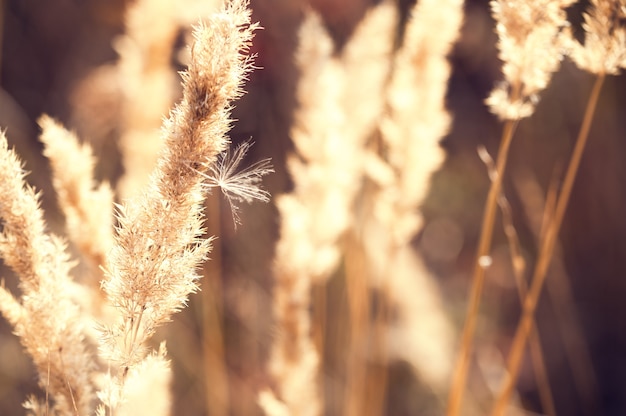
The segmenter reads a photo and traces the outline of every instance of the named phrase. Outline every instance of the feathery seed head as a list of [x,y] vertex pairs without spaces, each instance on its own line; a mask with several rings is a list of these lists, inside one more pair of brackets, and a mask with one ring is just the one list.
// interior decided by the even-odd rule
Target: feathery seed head
[[109,257],[108,276],[103,286],[112,304],[119,308],[120,318],[117,323],[104,331],[103,353],[120,365],[122,375],[139,363],[146,356],[145,343],[159,325],[169,320],[171,315],[185,306],[189,294],[197,291],[198,267],[207,257],[212,239],[202,239],[203,206],[206,172],[219,154],[226,148],[228,141],[226,134],[230,127],[231,102],[242,94],[241,86],[251,66],[251,58],[248,54],[256,24],[251,24],[247,0],[232,0],[218,13],[196,27],[189,66],[183,74],[183,98],[171,113],[163,128],[165,147],[144,193],[126,202],[119,212],[119,226],[115,245]]
[[[0,234],[0,253],[5,263],[20,276],[20,284],[23,294],[19,301],[3,288],[0,292],[0,310],[12,324],[23,345],[32,357],[40,376],[40,384],[49,392],[55,401],[53,409],[61,414],[70,414],[71,408],[82,414],[88,414],[93,398],[93,384],[89,379],[95,362],[85,344],[85,334],[78,307],[69,293],[73,285],[69,273],[73,265],[69,260],[64,241],[47,233],[37,193],[25,183],[23,168],[15,152],[9,150],[5,136],[0,131],[0,216],[3,221],[3,228]],[[47,377],[48,372],[53,376]]]
[[558,68],[565,51],[564,30],[568,25],[564,9],[573,3],[573,0],[492,0],[491,4],[493,16],[496,21],[496,31],[498,35],[499,56],[503,63],[502,71],[504,76],[504,82],[498,85],[486,101],[493,113],[504,119],[520,119],[531,115],[539,98],[539,94],[548,84],[552,75]]
[[584,14],[584,25],[585,35],[584,46],[575,40],[572,34],[568,31],[567,45],[569,49],[569,55],[576,64],[582,69],[595,74],[618,74],[620,69],[626,67],[626,0],[592,0],[590,10]]

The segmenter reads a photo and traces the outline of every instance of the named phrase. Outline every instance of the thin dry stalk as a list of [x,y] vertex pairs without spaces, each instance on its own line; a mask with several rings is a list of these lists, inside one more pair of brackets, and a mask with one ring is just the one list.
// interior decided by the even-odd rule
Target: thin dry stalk
[[[326,282],[321,282],[312,286],[312,306],[311,315],[312,323],[311,336],[314,345],[319,354],[320,366],[321,369],[328,353],[326,346],[326,335],[328,327],[328,286]],[[319,389],[319,398],[322,403],[326,403],[326,398],[324,386]]]
[[[591,355],[578,320],[578,312],[575,308],[574,298],[568,276],[563,263],[561,248],[557,245],[550,269],[551,277],[547,281],[547,289],[554,307],[554,311],[563,342],[566,356],[572,371],[574,386],[583,404],[583,411],[588,415],[593,415],[599,413],[595,403],[598,392],[598,385],[597,378],[592,364]],[[543,241],[543,224],[550,222],[544,218],[553,216],[557,193],[557,182],[553,180],[544,204],[542,191],[536,181],[527,175],[516,175],[515,184],[525,210],[532,231],[538,241]]]
[[[201,291],[202,303],[201,309],[203,364],[205,380],[205,400],[207,411],[210,415],[221,416],[229,415],[229,393],[228,378],[225,359],[223,324],[223,309],[222,300],[224,294],[222,284],[222,246],[221,239],[217,239],[213,242],[211,261],[204,264],[205,289]],[[207,230],[212,235],[220,235],[221,217],[220,195],[216,193],[207,197]]]
[[[522,254],[520,242],[513,221],[512,210],[508,201],[505,195],[501,194],[498,201],[501,210],[504,229],[508,242],[518,294],[520,299],[520,303],[523,303],[527,293],[527,284],[524,276],[526,271],[526,262]],[[545,363],[544,356],[536,323],[532,333],[530,341],[531,357],[535,376],[544,413],[550,416],[556,416],[556,411],[552,391],[550,385]],[[479,147],[479,155],[488,168],[490,177],[497,175],[493,161],[483,146]]]
[[503,415],[506,409],[516,381],[527,340],[533,327],[533,317],[546,276],[558,237],[559,230],[563,220],[573,185],[587,140],[591,124],[605,76],[604,74],[599,74],[596,79],[586,108],[584,118],[564,180],[562,189],[557,200],[555,214],[547,229],[545,238],[541,243],[538,258],[533,275],[530,289],[524,302],[522,315],[512,343],[507,362],[507,373],[500,393],[492,410],[492,416],[498,416]]
[[[546,283],[551,300],[555,305],[553,309],[559,323],[559,327],[566,356],[572,371],[574,385],[584,404],[583,409],[587,415],[593,415],[598,413],[595,402],[598,395],[598,380],[591,359],[591,355],[581,327],[577,317],[578,313],[575,308],[574,296],[565,267],[561,247],[557,246],[554,250],[557,254],[553,257],[550,269],[550,277]],[[558,192],[556,178],[553,180],[544,203],[542,191],[536,181],[527,175],[516,176],[515,183],[532,230],[538,241],[543,241],[543,222],[540,213],[544,213],[544,217],[553,215],[555,205]]]
[[369,405],[362,414],[368,416],[376,416],[385,414],[385,407],[389,386],[389,369],[390,357],[387,342],[389,331],[389,323],[391,312],[391,305],[388,299],[381,297],[380,301],[376,309],[373,321],[370,327],[370,335],[374,341],[371,353],[375,361],[369,365],[365,386],[364,394]]
[[455,366],[448,401],[447,416],[457,416],[460,411],[468,373],[473,346],[473,340],[478,317],[481,298],[485,277],[485,271],[489,264],[489,256],[497,209],[497,203],[502,187],[502,179],[507,164],[508,154],[517,122],[509,120],[505,125],[496,163],[496,175],[492,179],[485,206],[481,228],[480,237],[472,279],[467,311],[461,339],[460,351]]
[[[503,389],[493,410],[494,415],[502,413],[517,377],[524,347],[533,324],[532,318],[557,244],[559,230],[568,204],[569,198],[582,156],[597,103],[606,74],[618,74],[621,68],[626,67],[626,28],[621,24],[626,16],[626,6],[623,1],[616,2],[591,0],[591,8],[584,16],[585,41],[583,46],[574,39],[569,30],[565,42],[569,49],[569,55],[580,68],[596,75],[596,79],[588,101],[583,120],[572,156],[565,177],[563,187],[557,199],[555,211],[540,241],[540,250],[530,290],[523,306],[523,314],[517,329],[509,355],[508,363],[509,373],[504,383]],[[588,367],[586,374],[594,374]],[[583,369],[578,364],[575,368]]]
[[459,414],[468,374],[475,330],[484,282],[485,269],[490,262],[491,243],[497,208],[498,198],[501,192],[503,176],[506,168],[509,150],[518,121],[532,114],[538,101],[539,94],[549,83],[552,73],[558,69],[562,58],[562,30],[567,24],[564,8],[573,2],[571,0],[551,1],[547,0],[492,1],[491,5],[496,23],[498,38],[499,55],[503,63],[504,82],[495,87],[487,101],[491,112],[506,120],[496,160],[497,175],[491,182],[484,211],[477,253],[472,278],[465,324],[463,329],[460,349],[449,395],[447,416],[455,416]]
[[554,215],[558,193],[558,186],[556,174],[553,175],[548,191],[545,203],[542,210],[536,211],[542,213],[541,220],[536,222],[536,233],[538,242],[544,241],[548,227],[551,222]]
[[370,307],[369,302],[370,296],[368,280],[363,277],[367,275],[366,265],[367,259],[358,238],[351,233],[346,240],[345,249],[345,262],[346,288],[350,327],[350,343],[348,347],[346,369],[347,380],[345,404],[345,414],[352,415],[369,408],[368,404],[371,397],[365,395],[365,386],[367,371],[367,365],[366,360],[363,356],[363,346],[371,332],[370,321]]

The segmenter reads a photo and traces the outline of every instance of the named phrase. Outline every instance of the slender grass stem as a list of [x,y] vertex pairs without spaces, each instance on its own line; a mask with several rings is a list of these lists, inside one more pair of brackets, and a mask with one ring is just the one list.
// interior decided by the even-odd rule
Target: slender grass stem
[[[546,282],[546,288],[552,304],[564,348],[564,352],[572,372],[572,380],[581,403],[582,414],[589,416],[601,413],[597,407],[598,387],[597,377],[593,368],[587,343],[582,333],[582,329],[579,320],[579,313],[576,309],[569,277],[564,269],[562,254],[558,243],[554,250],[550,272],[550,278]],[[516,184],[517,192],[524,207],[530,228],[537,241],[542,241],[545,229],[555,211],[556,199],[560,180],[554,174],[545,199],[538,183],[526,174],[516,177]]]
[[[513,220],[512,210],[505,195],[502,191],[497,200],[501,210],[504,231],[508,241],[508,245],[513,267],[514,275],[520,301],[520,304],[523,303],[527,293],[527,284],[524,277],[526,270],[526,263],[522,255],[521,246]],[[535,329],[531,334],[530,347],[534,373],[543,410],[549,416],[554,416],[556,413],[552,394],[546,369],[545,362],[538,332],[535,324]],[[494,162],[485,148],[481,146],[478,150],[479,156],[486,166],[488,170],[490,178],[494,178],[497,174]],[[552,209],[552,205],[546,205],[547,208]]]
[[[211,260],[204,265],[205,286],[200,293],[202,298],[199,318],[202,325],[202,349],[205,383],[205,406],[208,414],[216,416],[224,416],[229,414],[229,394],[224,341],[223,320],[223,307],[222,300],[224,291],[222,283],[223,270],[222,263],[222,239],[215,239],[212,244],[211,255]],[[207,212],[207,229],[210,235],[223,235],[221,227],[221,215],[220,194],[216,192],[210,195],[206,200]]]
[[361,351],[363,339],[365,339],[372,329],[369,320],[370,312],[368,285],[367,280],[363,278],[367,272],[365,266],[367,260],[361,245],[354,233],[351,233],[346,244],[346,270],[345,274],[350,325],[350,332],[349,351],[346,366],[347,383],[346,404],[344,414],[348,416],[354,416],[362,414],[364,409],[369,405],[365,390],[367,371],[366,361]]
[[[533,367],[542,408],[544,413],[549,416],[556,416],[556,410],[547,372],[539,333],[536,322],[530,336],[530,350]],[[509,246],[520,303],[523,303],[528,291],[527,284],[524,278],[526,267],[525,262],[521,253],[521,247],[518,236],[513,224],[511,206],[502,194],[499,203],[502,211],[505,233],[509,242]]]
[[[486,202],[477,254],[474,269],[465,323],[462,334],[460,350],[452,379],[452,383],[448,399],[447,416],[457,416],[460,410],[468,373],[475,329],[479,310],[481,296],[484,283],[485,271],[484,259],[490,252],[494,226],[498,205],[498,197],[501,191],[503,177],[506,167],[511,142],[519,120],[506,120],[496,162],[496,173],[492,179]],[[513,96],[518,96],[515,91]]]
[[49,416],[49,397],[50,377],[50,353],[48,350],[47,371],[47,376],[45,390],[45,416]]
[[142,305],[137,319],[134,322],[132,332],[131,347],[131,351],[134,353],[138,347],[137,342],[137,336],[138,336],[144,311],[145,311],[145,305]]
[[74,411],[75,416],[79,416],[79,411],[77,406],[76,401],[70,381],[69,381],[65,372],[66,367],[63,358],[62,349],[59,349],[59,359],[61,366],[63,370],[62,375],[70,397],[71,399],[72,406],[72,410]]
[[567,170],[562,189],[559,195],[554,216],[547,228],[545,236],[540,246],[540,250],[530,288],[523,305],[522,317],[516,331],[507,362],[507,373],[500,393],[492,410],[492,416],[503,415],[506,409],[516,380],[518,375],[524,350],[533,326],[533,317],[548,269],[572,189],[586,143],[602,86],[605,78],[605,74],[598,74],[587,104],[583,121],[569,165]]
[[[326,361],[327,353],[326,344],[327,338],[327,334],[326,330],[328,326],[328,282],[324,281],[313,285],[312,290],[312,303],[313,307],[312,322],[312,337],[315,348],[318,354],[319,360],[318,369],[323,369]],[[323,386],[316,387],[318,400],[322,409],[325,407],[325,392]],[[316,382],[319,383],[319,378]]]

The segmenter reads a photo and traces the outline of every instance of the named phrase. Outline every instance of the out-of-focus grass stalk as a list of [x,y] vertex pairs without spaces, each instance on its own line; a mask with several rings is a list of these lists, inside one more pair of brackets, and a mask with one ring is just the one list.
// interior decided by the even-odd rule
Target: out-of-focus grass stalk
[[[210,415],[225,416],[229,414],[229,392],[224,347],[223,320],[223,308],[222,301],[223,297],[222,276],[222,248],[221,239],[216,239],[213,243],[211,261],[205,263],[204,270],[204,287],[201,292],[202,300],[201,314],[202,330],[202,349],[205,380],[205,398],[206,410]],[[212,235],[222,235],[220,228],[221,224],[220,194],[214,193],[206,199],[207,211],[207,230]]]
[[[498,203],[502,214],[503,227],[508,243],[516,285],[521,304],[523,303],[527,293],[527,285],[524,277],[526,269],[526,263],[521,250],[521,246],[518,235],[513,222],[512,209],[504,193],[501,193],[498,199]],[[541,402],[544,412],[548,415],[555,416],[556,412],[552,393],[546,369],[545,362],[540,339],[536,324],[531,334],[530,345],[532,363]],[[491,178],[497,175],[493,161],[484,147],[479,147],[479,155],[487,167]]]
[[562,189],[557,200],[555,214],[547,228],[545,236],[541,242],[539,255],[534,271],[530,289],[523,304],[523,313],[511,346],[507,362],[507,373],[500,393],[492,410],[492,416],[503,415],[508,403],[518,375],[524,350],[533,326],[533,316],[542,290],[563,219],[588,136],[600,93],[605,77],[605,73],[599,73],[597,77],[587,104],[583,121],[570,162],[568,166]]
[[[596,399],[598,395],[598,383],[591,359],[591,355],[578,320],[579,315],[575,305],[571,285],[563,263],[561,249],[557,245],[553,254],[550,279],[547,279],[547,288],[561,335],[566,357],[572,372],[573,383],[582,403],[581,409],[584,414],[589,416],[598,414]],[[530,177],[517,175],[515,183],[531,229],[538,241],[542,241],[546,226],[553,215],[558,191],[557,177],[553,179],[544,202],[543,192],[537,182]]]
[[[494,226],[498,204],[498,198],[501,192],[503,176],[505,172],[509,151],[518,120],[506,120],[496,162],[496,173],[491,181],[482,222],[480,237],[474,268],[465,323],[462,334],[460,350],[454,370],[451,388],[448,401],[447,416],[454,416],[459,414],[466,384],[473,344],[474,335],[480,306],[481,296],[485,278],[485,270],[488,265]],[[513,97],[519,96],[519,83],[513,93]]]
[[363,361],[362,352],[362,344],[370,330],[369,319],[370,314],[369,299],[369,283],[364,277],[368,274],[365,269],[366,259],[363,249],[352,232],[346,245],[345,274],[350,326],[350,338],[349,351],[347,356],[346,373],[349,377],[347,385],[346,399],[346,409],[345,413],[349,416],[356,415],[365,405],[364,385],[367,371]]
[[499,58],[503,61],[502,71],[505,81],[494,88],[486,101],[491,111],[505,121],[503,133],[496,161],[496,174],[491,183],[485,208],[472,280],[466,320],[462,335],[461,348],[454,374],[448,404],[447,416],[455,416],[459,414],[468,373],[474,335],[484,281],[485,270],[491,262],[490,252],[498,199],[500,195],[510,146],[518,122],[523,118],[531,116],[539,99],[539,95],[549,84],[553,73],[559,68],[564,49],[562,39],[563,28],[568,25],[565,10],[573,0],[546,1],[538,0],[492,0],[490,4],[496,24],[495,30],[498,35]]
[[[328,297],[327,293],[328,287],[326,280],[313,285],[312,290],[312,338],[320,359],[320,369],[325,361],[326,349],[326,343],[327,339],[326,334],[328,322]],[[325,403],[324,390],[323,386],[318,390],[318,395],[322,403]]]
[[[556,416],[556,411],[552,392],[546,368],[545,360],[536,323],[530,336],[530,348],[532,363],[542,407],[545,414],[551,416]],[[513,264],[514,274],[520,302],[523,303],[527,294],[528,288],[524,276],[526,269],[525,261],[522,255],[518,236],[513,224],[511,208],[507,200],[502,196],[500,204],[503,217],[505,231],[509,244],[510,253]]]

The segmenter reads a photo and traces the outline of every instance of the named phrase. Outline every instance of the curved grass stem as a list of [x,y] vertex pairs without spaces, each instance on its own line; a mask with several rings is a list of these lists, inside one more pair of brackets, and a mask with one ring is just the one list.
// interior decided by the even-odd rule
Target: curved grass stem
[[479,310],[480,302],[485,275],[484,259],[490,254],[493,231],[498,205],[498,197],[501,192],[503,176],[505,171],[511,142],[519,120],[506,120],[496,162],[496,173],[492,179],[485,207],[478,249],[472,279],[465,324],[463,330],[460,349],[454,371],[451,388],[448,397],[447,416],[457,416],[460,410],[468,373],[475,329]]

